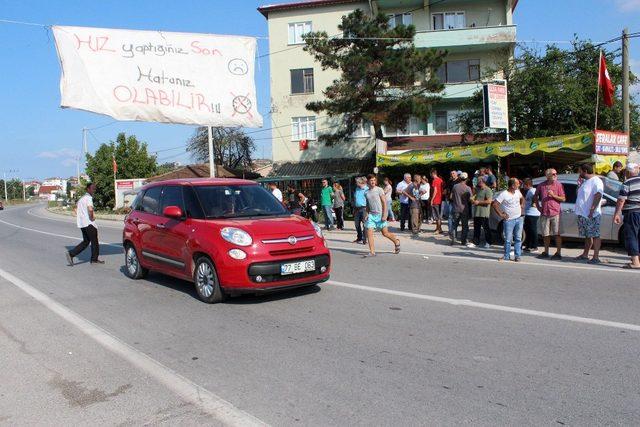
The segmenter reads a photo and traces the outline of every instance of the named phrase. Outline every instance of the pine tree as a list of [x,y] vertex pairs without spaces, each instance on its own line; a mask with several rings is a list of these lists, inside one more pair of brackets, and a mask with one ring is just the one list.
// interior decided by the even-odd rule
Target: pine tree
[[426,120],[433,104],[439,100],[438,94],[444,87],[436,77],[436,71],[442,64],[446,53],[432,49],[417,49],[414,44],[415,27],[401,25],[391,28],[386,15],[382,13],[372,17],[358,9],[343,18],[338,28],[345,37],[331,37],[324,31],[308,33],[303,37],[306,43],[304,50],[312,55],[321,65],[323,70],[331,69],[339,71],[342,75],[323,92],[325,100],[307,103],[306,108],[316,113],[325,112],[331,118],[340,119],[341,125],[331,132],[320,134],[319,139],[330,145],[348,138],[364,121],[373,124],[376,138],[383,139],[382,125],[404,129],[411,115]]

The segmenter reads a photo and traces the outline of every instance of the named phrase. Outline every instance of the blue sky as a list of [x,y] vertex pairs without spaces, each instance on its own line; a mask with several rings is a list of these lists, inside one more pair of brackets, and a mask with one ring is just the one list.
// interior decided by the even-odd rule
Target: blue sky
[[[117,133],[123,131],[147,142],[152,152],[182,146],[194,130],[189,126],[149,123],[119,122],[104,126],[114,121],[109,117],[81,111],[60,109],[59,79],[60,71],[52,35],[40,27],[0,23],[0,85],[2,96],[0,103],[0,173],[5,170],[20,170],[10,175],[25,179],[75,175],[76,165],[74,158],[81,152],[82,128],[104,127],[94,130],[88,135],[89,151],[95,150],[99,144],[115,138]],[[227,0],[183,0],[179,2],[162,0],[111,1],[91,2],[84,0],[0,0],[0,19],[4,19],[54,25],[67,25],[261,36],[267,36],[266,20],[255,10],[259,5],[279,1]],[[520,0],[515,16],[519,41],[570,40],[575,33],[581,38],[603,41],[618,35],[626,25],[631,32],[640,31],[640,0]],[[265,129],[271,126],[266,113],[269,109],[269,80],[268,57],[258,60],[256,78],[259,110],[265,118]],[[258,148],[257,157],[270,156],[270,132],[266,130],[254,134]],[[189,162],[189,157],[181,150],[158,152],[159,160]],[[631,39],[632,70],[640,75],[640,39]],[[268,52],[267,40],[258,39],[259,55]]]

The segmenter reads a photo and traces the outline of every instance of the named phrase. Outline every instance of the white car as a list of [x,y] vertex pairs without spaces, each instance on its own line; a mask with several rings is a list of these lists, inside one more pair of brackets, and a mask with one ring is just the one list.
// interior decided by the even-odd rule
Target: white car
[[[601,230],[601,237],[603,241],[624,244],[624,239],[622,225],[616,225],[613,221],[617,199],[622,186],[622,183],[603,176],[598,177],[603,180],[605,192],[601,202],[602,209]],[[579,239],[577,220],[574,210],[578,187],[579,174],[564,174],[558,176],[558,181],[563,185],[566,197],[566,201],[561,204],[561,233],[562,237]],[[491,208],[490,228],[496,232],[500,240],[502,239],[502,220]],[[546,177],[540,177],[533,180],[534,187],[546,180]],[[541,225],[539,221],[539,234]]]

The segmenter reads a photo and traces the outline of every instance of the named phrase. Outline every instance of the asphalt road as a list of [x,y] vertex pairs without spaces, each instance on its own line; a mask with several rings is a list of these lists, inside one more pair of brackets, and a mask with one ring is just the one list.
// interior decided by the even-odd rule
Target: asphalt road
[[[362,248],[348,243],[349,235],[330,233],[334,264],[331,281],[316,288],[262,297],[241,297],[216,306],[199,302],[190,284],[153,273],[144,281],[132,281],[124,276],[120,229],[113,223],[99,223],[104,266],[90,266],[87,251],[75,267],[66,267],[63,250],[76,244],[80,234],[70,218],[54,216],[37,205],[0,211],[0,425],[159,424],[382,425],[640,425],[640,325],[638,272],[603,266],[542,262],[527,257],[521,264],[495,262],[498,253],[446,247],[435,240],[415,241],[403,236],[403,255],[381,254],[374,259],[362,259]],[[616,266],[624,261],[624,254],[607,254]]]

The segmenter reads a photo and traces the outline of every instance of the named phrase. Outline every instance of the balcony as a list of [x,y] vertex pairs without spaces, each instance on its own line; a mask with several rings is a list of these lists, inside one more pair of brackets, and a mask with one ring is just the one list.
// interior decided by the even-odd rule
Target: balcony
[[461,52],[483,50],[492,50],[492,49],[509,47],[516,42],[516,25],[502,25],[504,26],[482,27],[476,27],[456,29],[429,31],[422,31],[415,34],[414,43],[417,48],[439,48],[446,49],[452,52]]

